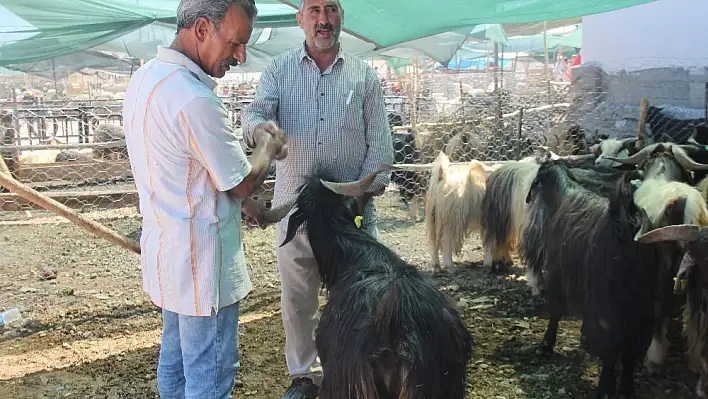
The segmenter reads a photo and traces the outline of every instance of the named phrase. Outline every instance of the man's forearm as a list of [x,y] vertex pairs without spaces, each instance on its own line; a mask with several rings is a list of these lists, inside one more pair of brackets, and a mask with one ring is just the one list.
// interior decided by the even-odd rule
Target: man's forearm
[[270,164],[275,156],[270,144],[266,143],[258,146],[254,151],[250,160],[251,166],[251,170],[248,176],[237,186],[229,190],[229,195],[236,201],[245,199],[249,196],[262,185],[267,175]]
[[254,190],[261,186],[267,177],[270,166],[274,158],[274,153],[265,145],[263,146],[258,146],[254,151],[251,158],[251,163],[252,167],[251,172],[253,175],[253,188]]

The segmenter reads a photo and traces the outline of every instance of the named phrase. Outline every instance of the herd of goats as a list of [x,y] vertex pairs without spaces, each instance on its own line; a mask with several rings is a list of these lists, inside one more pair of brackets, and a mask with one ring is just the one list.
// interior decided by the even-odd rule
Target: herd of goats
[[[676,306],[684,306],[683,321],[689,360],[699,376],[695,391],[698,398],[708,398],[708,123],[690,124],[690,137],[667,133],[655,137],[670,137],[645,146],[635,138],[621,140],[606,138],[587,147],[587,153],[561,157],[543,146],[521,160],[491,164],[476,160],[455,164],[444,150],[439,152],[432,166],[397,161],[356,182],[335,182],[322,171],[315,171],[293,200],[266,210],[261,223],[268,224],[289,216],[285,245],[304,224],[328,299],[315,334],[316,343],[324,374],[320,392],[321,399],[354,398],[460,399],[465,397],[468,364],[473,354],[474,340],[457,310],[422,271],[356,225],[357,216],[364,214],[360,201],[378,173],[390,171],[405,200],[423,197],[428,244],[434,273],[442,271],[439,255],[442,251],[442,267],[453,267],[453,254],[459,255],[466,239],[475,232],[481,236],[484,249],[484,266],[494,273],[514,265],[510,253],[515,251],[526,266],[528,283],[533,295],[544,295],[549,315],[546,331],[536,350],[540,356],[554,352],[559,322],[570,304],[578,307],[582,316],[580,347],[601,360],[601,372],[596,393],[597,398],[634,397],[634,371],[643,358],[649,371],[659,372],[668,355],[667,325]],[[616,376],[616,361],[622,364],[618,383]],[[687,130],[679,124],[670,129]]]
[[[484,248],[484,266],[495,272],[513,265],[510,253],[515,250],[527,268],[527,279],[533,295],[544,295],[550,318],[537,352],[540,356],[554,352],[559,322],[570,304],[577,306],[582,314],[580,347],[601,360],[601,370],[596,398],[634,397],[634,373],[643,358],[648,371],[659,372],[668,355],[667,325],[676,306],[684,306],[683,326],[688,346],[688,357],[699,376],[695,391],[697,397],[707,398],[708,374],[708,124],[691,124],[692,135],[679,141],[658,141],[645,146],[635,138],[621,140],[604,138],[581,156],[561,157],[544,147],[522,160],[491,164],[475,161],[454,164],[442,150],[432,165],[406,164],[382,165],[376,172],[357,182],[334,182],[325,173],[315,172],[293,201],[271,208],[264,217],[264,223],[271,223],[289,215],[288,233],[282,245],[289,241],[303,222],[319,269],[320,278],[329,295],[315,337],[324,372],[320,396],[324,399],[361,398],[457,399],[465,396],[468,365],[475,343],[457,310],[421,271],[355,225],[355,217],[362,214],[359,200],[379,172],[392,171],[392,180],[402,186],[417,181],[416,174],[427,174],[427,186],[405,197],[425,196],[425,222],[434,272],[441,270],[438,254],[443,253],[443,267],[452,267],[452,254],[459,254],[465,239],[475,232],[481,236]],[[616,376],[616,361],[622,364],[618,383]]]

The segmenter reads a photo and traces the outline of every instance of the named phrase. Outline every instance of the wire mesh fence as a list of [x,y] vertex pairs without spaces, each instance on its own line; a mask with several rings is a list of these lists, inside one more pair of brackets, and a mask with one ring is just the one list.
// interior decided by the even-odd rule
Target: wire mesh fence
[[[123,214],[134,214],[139,204],[138,195],[133,179],[124,138],[122,114],[123,100],[60,100],[42,101],[42,97],[27,100],[6,104],[0,111],[0,153],[10,175],[22,183],[42,194],[82,213],[121,209]],[[28,201],[0,186],[0,221],[15,221],[31,218],[52,216],[38,205]],[[229,120],[238,132],[240,124],[240,111],[253,97],[235,95],[236,91],[222,98],[227,107]],[[272,186],[272,182],[267,182],[265,191]]]
[[[573,74],[573,83],[546,79],[542,69],[521,72],[485,71],[447,73],[434,71],[382,82],[395,153],[395,164],[431,164],[441,151],[454,162],[477,160],[490,162],[517,160],[533,154],[535,147],[544,146],[561,156],[586,154],[604,137],[619,138],[636,135],[640,99],[618,101],[607,87],[608,78],[591,67]],[[59,100],[18,103],[5,109],[0,120],[3,159],[14,177],[34,189],[80,212],[118,210],[135,213],[138,201],[123,136],[122,99],[107,100]],[[677,115],[669,109],[649,107],[647,141],[685,142],[693,133],[694,126],[705,120],[703,115]],[[390,189],[399,192],[403,203],[423,197],[429,181],[429,172],[395,173]],[[0,193],[0,220],[16,220],[47,214],[42,209],[3,189]],[[232,88],[219,92],[229,111],[230,122],[239,136],[241,111],[253,100],[253,90]],[[258,200],[268,201],[271,197],[277,170],[273,164],[266,182],[257,195]]]

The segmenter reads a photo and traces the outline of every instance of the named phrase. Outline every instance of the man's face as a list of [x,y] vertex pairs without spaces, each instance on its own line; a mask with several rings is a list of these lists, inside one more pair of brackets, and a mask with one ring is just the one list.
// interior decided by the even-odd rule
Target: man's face
[[305,0],[302,7],[302,11],[297,13],[298,22],[305,34],[306,38],[306,42],[311,49],[324,52],[335,50],[341,32],[342,16],[341,10],[337,1],[331,0]]
[[212,77],[220,78],[237,62],[242,63],[246,62],[246,45],[250,39],[253,28],[252,22],[239,6],[231,6],[217,31],[214,24],[201,17],[194,26],[196,37],[199,42],[197,48],[199,61],[203,70]]

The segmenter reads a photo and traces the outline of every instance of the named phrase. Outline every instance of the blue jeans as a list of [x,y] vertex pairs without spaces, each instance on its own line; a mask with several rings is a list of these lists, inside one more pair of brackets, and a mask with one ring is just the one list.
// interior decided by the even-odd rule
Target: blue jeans
[[203,398],[216,399],[231,398],[231,393],[239,367],[238,336],[239,303],[220,309],[216,316],[198,317],[182,315],[162,309],[163,327],[162,338],[157,371],[158,388],[161,399],[180,399]]

